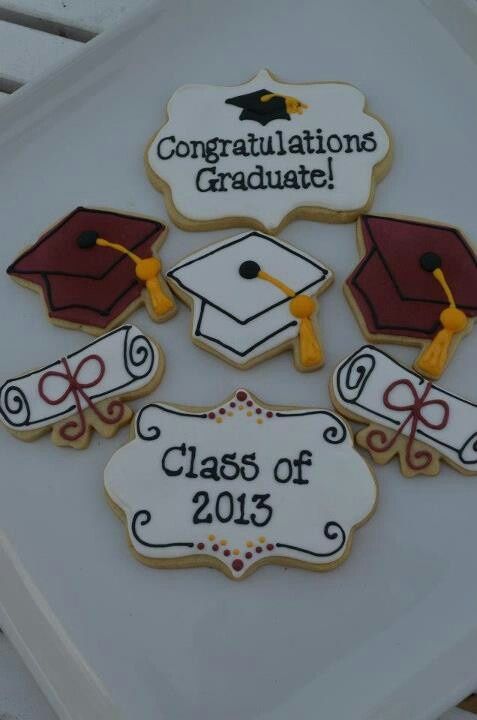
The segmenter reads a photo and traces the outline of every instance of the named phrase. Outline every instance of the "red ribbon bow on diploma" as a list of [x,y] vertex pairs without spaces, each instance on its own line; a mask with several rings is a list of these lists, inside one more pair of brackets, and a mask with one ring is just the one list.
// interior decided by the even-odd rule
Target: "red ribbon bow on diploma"
[[[106,409],[107,415],[103,414],[93,402],[85,391],[99,384],[105,373],[105,362],[97,353],[82,358],[73,374],[66,358],[61,359],[65,372],[52,370],[45,373],[40,379],[38,385],[38,391],[41,398],[50,405],[58,405],[65,401],[68,396],[72,393],[79,420],[70,420],[61,426],[59,433],[62,438],[68,441],[78,440],[86,431],[86,422],[84,414],[85,409],[82,405],[81,398],[103,423],[112,425],[120,421],[124,413],[124,404],[119,400],[111,400]],[[45,382],[52,378],[59,378],[65,381],[66,385],[64,392],[56,397],[48,396],[45,390]],[[84,367],[93,363],[97,363],[98,371],[91,381],[81,382],[79,376]]]
[[[407,378],[393,382],[388,386],[383,395],[383,402],[386,408],[397,411],[409,411],[408,415],[402,422],[394,434],[389,438],[383,430],[375,429],[370,432],[367,437],[367,444],[369,449],[376,453],[388,451],[396,442],[398,438],[410,422],[411,426],[406,446],[406,463],[414,470],[421,470],[429,466],[432,461],[432,454],[426,450],[418,450],[413,453],[413,445],[419,424],[435,430],[441,430],[447,425],[449,417],[449,405],[443,400],[425,400],[433,386],[428,382],[420,396],[413,384]],[[411,393],[412,401],[406,404],[399,404],[390,400],[391,392],[399,387],[406,387]],[[439,406],[442,410],[442,419],[438,422],[431,421],[424,415],[423,410],[432,406]]]

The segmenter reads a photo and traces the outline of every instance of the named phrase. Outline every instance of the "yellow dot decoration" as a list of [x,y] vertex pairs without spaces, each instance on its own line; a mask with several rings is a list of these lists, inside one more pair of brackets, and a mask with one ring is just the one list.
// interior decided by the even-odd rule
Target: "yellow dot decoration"
[[249,547],[253,547],[254,543],[251,541],[246,541],[246,546]]
[[240,555],[240,550],[238,548],[235,548],[232,550],[232,554],[235,555]]
[[228,414],[227,415],[230,417],[234,415],[234,413],[230,411],[226,413]]
[[248,417],[252,416],[253,414],[254,413],[250,410],[248,411],[246,412],[248,413],[246,413]]
[[244,408],[243,405],[239,405],[238,408],[241,412]]
[[208,537],[209,542],[210,541],[214,541],[215,540],[215,536],[214,534],[210,534]]
[[223,421],[221,417],[217,417],[215,421],[216,421],[217,424],[221,424]]
[[258,541],[261,543],[265,543],[266,539],[266,537],[262,535],[260,537],[259,535]]
[[260,418],[256,420],[256,423],[259,424],[263,424],[263,419]]
[[224,546],[227,545],[227,540],[225,539],[221,539],[220,541],[220,545]]

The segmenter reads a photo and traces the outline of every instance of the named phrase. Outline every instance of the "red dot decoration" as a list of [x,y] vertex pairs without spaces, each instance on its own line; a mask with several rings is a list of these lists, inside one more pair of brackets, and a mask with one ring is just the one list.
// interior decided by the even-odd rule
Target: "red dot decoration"
[[203,550],[204,548],[204,543],[200,542],[197,544],[197,548],[200,550]]
[[239,400],[241,402],[245,401],[247,397],[247,393],[243,391],[238,391],[236,395],[238,401]]
[[224,415],[226,411],[225,408],[220,408],[219,411],[220,414],[223,415]]
[[237,572],[238,572],[243,569],[243,561],[239,559],[235,559],[232,563],[232,568]]
[[215,543],[212,547],[213,552],[214,551],[217,551],[219,548],[220,547],[216,544]]
[[266,414],[267,417],[269,418],[273,417],[273,412],[269,411]]
[[253,555],[252,552],[248,551],[250,552],[246,552],[245,556],[247,559],[251,559]]
[[274,545],[270,543],[266,545],[267,550],[272,551],[274,549]]
[[255,414],[260,414],[262,413],[262,409],[260,408],[256,408],[255,412],[257,413]]
[[228,556],[227,557],[230,555],[230,551],[231,550],[228,549],[224,550],[224,556]]
[[209,412],[208,414],[208,418],[210,419],[214,419],[215,417],[215,413],[213,412]]
[[252,400],[248,400],[247,403],[246,403],[248,407],[251,407],[253,405],[253,401]]
[[258,546],[255,548],[255,552],[259,554],[260,553],[262,552],[262,547]]

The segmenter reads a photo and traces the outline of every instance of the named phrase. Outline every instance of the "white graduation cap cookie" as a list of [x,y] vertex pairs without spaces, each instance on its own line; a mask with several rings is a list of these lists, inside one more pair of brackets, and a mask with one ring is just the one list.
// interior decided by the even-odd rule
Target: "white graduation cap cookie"
[[192,339],[196,344],[221,357],[239,369],[246,369],[259,362],[288,348],[293,348],[295,365],[300,371],[312,371],[324,364],[324,354],[319,341],[316,323],[317,303],[314,297],[331,284],[333,277],[331,270],[311,256],[274,237],[253,231],[240,234],[213,244],[189,256],[174,266],[167,274],[167,280],[179,297],[192,307]]

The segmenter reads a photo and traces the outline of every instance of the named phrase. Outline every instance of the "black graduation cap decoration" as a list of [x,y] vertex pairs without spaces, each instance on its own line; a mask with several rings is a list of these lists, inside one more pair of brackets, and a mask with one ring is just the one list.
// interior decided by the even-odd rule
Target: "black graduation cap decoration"
[[358,223],[358,246],[363,257],[344,285],[345,292],[352,306],[357,312],[363,332],[368,339],[419,345],[423,348],[414,365],[418,372],[433,379],[441,376],[461,338],[471,330],[477,311],[477,267],[476,256],[461,232],[457,228],[412,218],[364,215]]
[[317,304],[314,296],[324,290],[332,281],[332,272],[311,256],[276,238],[257,232],[246,232],[216,243],[197,252],[175,265],[166,275],[173,289],[184,301],[193,306],[193,341],[200,346],[221,356],[240,369],[245,369],[289,347],[293,348],[296,367],[304,371],[315,370],[324,363],[324,354],[319,341],[316,325]]
[[162,223],[149,218],[114,211],[79,207],[44,233],[36,243],[21,254],[7,269],[7,273],[20,283],[42,294],[50,320],[64,326],[78,327],[93,334],[100,334],[117,326],[141,304],[145,304],[152,319],[160,322],[174,315],[175,306],[166,284],[161,277],[161,263],[156,254],[165,239],[166,229]]
[[303,114],[303,111],[308,108],[308,105],[293,97],[275,93],[263,88],[264,89],[227,99],[225,103],[242,108],[239,120],[251,120],[260,123],[263,127],[273,120],[280,119],[290,120],[290,114],[296,113]]

